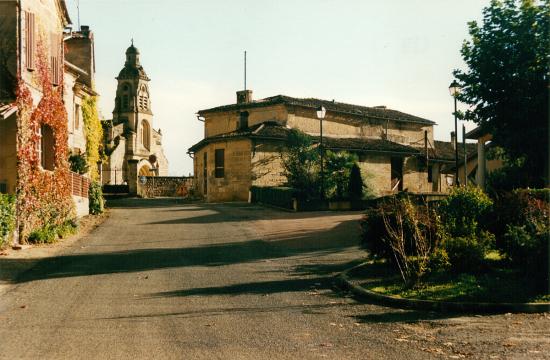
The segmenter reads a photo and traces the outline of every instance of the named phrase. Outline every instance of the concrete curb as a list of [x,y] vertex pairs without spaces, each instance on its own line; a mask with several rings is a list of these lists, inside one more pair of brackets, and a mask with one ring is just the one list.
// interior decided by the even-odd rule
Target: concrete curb
[[337,282],[342,288],[350,291],[359,299],[368,302],[392,307],[428,311],[447,312],[470,313],[484,313],[488,314],[507,313],[537,313],[550,312],[550,303],[489,303],[459,302],[450,302],[426,300],[421,300],[401,298],[385,295],[368,290],[358,285],[351,283],[348,274],[352,271],[365,265],[364,263],[343,272],[336,277]]

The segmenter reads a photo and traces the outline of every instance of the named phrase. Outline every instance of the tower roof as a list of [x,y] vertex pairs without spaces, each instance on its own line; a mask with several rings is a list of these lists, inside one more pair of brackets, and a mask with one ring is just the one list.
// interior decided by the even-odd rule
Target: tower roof
[[144,70],[140,63],[139,58],[140,53],[138,49],[134,46],[133,39],[131,45],[127,48],[126,53],[126,61],[124,67],[120,72],[117,79],[132,79],[139,78],[145,80],[150,80]]
[[130,47],[126,50],[126,55],[130,55],[132,54],[139,55],[140,53],[138,49],[133,45],[133,40],[132,43]]

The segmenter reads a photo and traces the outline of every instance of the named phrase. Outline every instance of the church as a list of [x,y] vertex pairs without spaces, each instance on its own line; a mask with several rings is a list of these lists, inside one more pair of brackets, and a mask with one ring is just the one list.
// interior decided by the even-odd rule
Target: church
[[118,82],[112,120],[103,120],[104,138],[104,146],[106,158],[102,167],[102,184],[115,185],[127,184],[131,193],[136,193],[138,179],[142,176],[168,176],[168,162],[164,154],[162,146],[162,132],[153,128],[153,117],[149,85],[150,80],[140,62],[140,51],[134,46],[133,41],[131,45],[126,51],[126,60],[124,66],[116,78]]

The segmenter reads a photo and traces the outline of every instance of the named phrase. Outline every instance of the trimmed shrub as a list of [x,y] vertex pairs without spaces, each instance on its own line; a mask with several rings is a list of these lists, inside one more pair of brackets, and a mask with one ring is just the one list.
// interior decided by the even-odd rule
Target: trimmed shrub
[[102,189],[100,184],[96,182],[92,182],[89,189],[89,213],[93,215],[97,215],[104,212],[104,205],[105,201],[103,195]]
[[483,230],[478,236],[466,237],[454,237],[446,239],[444,243],[445,252],[447,252],[452,271],[460,273],[464,272],[473,273],[480,271],[482,268],[487,251],[493,247],[494,239],[494,235]]
[[16,216],[15,197],[11,195],[0,194],[0,247],[2,247],[5,241],[15,228]]
[[289,209],[293,209],[293,199],[300,196],[299,191],[293,188],[287,187],[262,187],[252,186],[250,190],[251,192],[251,201],[279,207]]
[[445,230],[451,237],[460,237],[475,238],[480,232],[479,223],[487,219],[493,204],[492,200],[480,189],[476,187],[455,187],[451,192],[449,196],[442,201],[439,207],[439,210]]

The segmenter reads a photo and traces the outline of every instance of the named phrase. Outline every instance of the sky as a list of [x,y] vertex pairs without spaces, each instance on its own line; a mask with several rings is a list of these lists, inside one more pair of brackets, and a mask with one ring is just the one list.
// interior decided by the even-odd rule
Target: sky
[[[80,25],[89,25],[95,35],[96,67],[96,89],[100,94],[100,112],[107,119],[111,119],[117,83],[115,79],[124,64],[126,51],[132,40],[141,53],[141,62],[150,79],[151,104],[154,115],[153,127],[162,129],[164,150],[169,162],[170,175],[179,176],[192,174],[193,164],[186,150],[204,137],[203,123],[198,121],[195,114],[200,110],[236,102],[236,91],[244,89],[243,52],[247,51],[247,88],[253,90],[255,100],[280,94],[296,97],[313,97],[366,106],[380,105],[435,121],[435,139],[450,141],[450,132],[454,130],[453,103],[448,88],[453,79],[451,70],[465,67],[459,52],[463,42],[468,38],[467,23],[473,20],[480,21],[483,8],[489,5],[490,0],[385,0],[230,0],[80,0]],[[67,0],[75,31],[78,25],[77,0]],[[471,123],[466,123],[467,131],[476,126]]]

